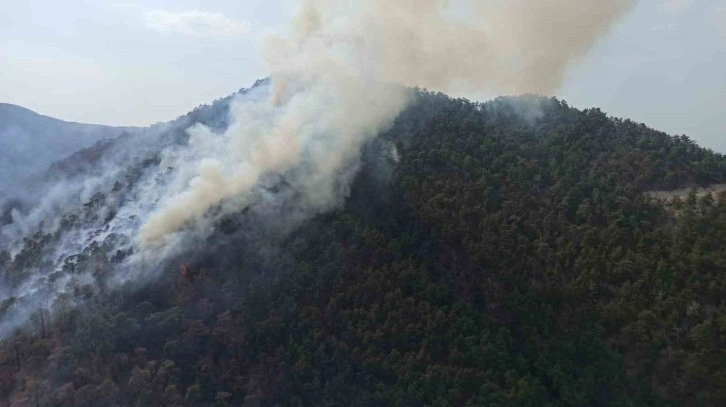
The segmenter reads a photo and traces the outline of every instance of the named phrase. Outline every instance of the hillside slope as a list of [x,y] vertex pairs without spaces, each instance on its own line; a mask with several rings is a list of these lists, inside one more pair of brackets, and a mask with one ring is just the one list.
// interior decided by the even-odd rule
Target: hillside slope
[[[38,233],[24,240],[16,253],[0,252],[0,270],[6,287],[32,287],[43,296],[62,283],[65,288],[50,307],[36,306],[30,321],[5,338],[0,349],[0,396],[12,405],[321,406],[500,406],[725,405],[726,389],[726,195],[710,195],[660,203],[646,192],[726,183],[726,157],[701,148],[685,137],[673,137],[627,120],[613,119],[596,109],[576,110],[560,100],[531,97],[503,98],[481,104],[417,90],[414,102],[385,133],[364,147],[360,170],[342,207],[306,220],[292,231],[278,220],[279,213],[250,205],[220,219],[204,241],[197,241],[164,263],[147,263],[152,275],[124,267],[127,284],[112,285],[129,252],[123,237],[105,233],[122,214],[94,210],[132,200],[147,168],[158,168],[161,158],[136,154],[116,183],[107,180],[89,200],[61,218],[67,230],[100,230],[100,238],[54,266],[58,252],[53,249],[69,233]],[[14,289],[0,307],[4,323],[18,316],[19,307],[38,303],[14,295],[26,291]],[[199,120],[224,127],[224,109],[200,109]],[[271,183],[261,194],[293,193],[283,179]],[[183,134],[174,128],[169,143],[186,143]]]

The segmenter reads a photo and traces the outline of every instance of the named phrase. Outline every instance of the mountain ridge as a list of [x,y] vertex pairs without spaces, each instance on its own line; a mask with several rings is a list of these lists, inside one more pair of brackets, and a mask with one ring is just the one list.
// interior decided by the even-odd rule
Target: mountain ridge
[[76,125],[89,126],[94,126],[110,128],[125,128],[129,129],[134,128],[140,128],[140,126],[119,126],[91,123],[71,121],[39,113],[29,108],[19,105],[11,103],[0,102],[0,120],[4,119],[3,115],[6,117],[10,116],[16,119],[21,118],[36,118],[49,119],[53,121]]

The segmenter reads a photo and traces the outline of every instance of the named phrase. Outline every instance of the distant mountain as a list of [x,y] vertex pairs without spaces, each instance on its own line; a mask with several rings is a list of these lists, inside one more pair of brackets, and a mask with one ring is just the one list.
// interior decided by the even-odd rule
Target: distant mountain
[[83,148],[88,147],[101,140],[118,137],[121,133],[136,131],[134,127],[116,127],[68,122],[39,114],[19,106],[0,102],[0,191],[28,180],[32,176],[48,168],[49,165]]

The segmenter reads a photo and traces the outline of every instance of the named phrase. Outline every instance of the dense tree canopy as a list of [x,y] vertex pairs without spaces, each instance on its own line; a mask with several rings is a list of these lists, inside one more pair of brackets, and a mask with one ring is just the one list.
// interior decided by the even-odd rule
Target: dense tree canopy
[[[627,120],[611,119],[597,109],[579,111],[558,100],[532,97],[502,98],[482,105],[419,90],[413,105],[364,152],[362,169],[344,206],[280,237],[255,234],[243,226],[255,223],[244,211],[224,221],[205,245],[169,265],[154,283],[105,292],[79,289],[74,295],[88,298],[85,306],[40,310],[30,326],[5,339],[0,350],[0,397],[17,405],[60,406],[228,406],[499,406],[726,405],[726,195],[691,195],[665,202],[652,198],[648,191],[702,186],[726,182],[726,157],[699,147],[685,136],[672,137]],[[0,252],[4,281],[12,281],[52,236],[36,235],[14,259]],[[93,267],[97,275],[119,255],[99,247],[68,262],[68,268]]]

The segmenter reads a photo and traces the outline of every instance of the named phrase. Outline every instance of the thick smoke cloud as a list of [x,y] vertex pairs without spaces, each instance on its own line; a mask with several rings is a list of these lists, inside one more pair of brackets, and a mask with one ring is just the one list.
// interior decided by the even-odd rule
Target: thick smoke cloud
[[[465,89],[488,89],[504,93],[551,93],[557,89],[569,64],[586,53],[617,19],[634,4],[634,0],[553,0],[547,1],[525,0],[396,0],[341,1],[337,0],[311,0],[306,3],[300,18],[300,40],[304,42],[319,37],[324,37],[329,50],[344,48],[353,57],[351,67],[379,80],[440,90]],[[279,61],[286,65],[286,58]]]
[[[154,277],[172,257],[183,254],[229,215],[246,209],[260,230],[292,228],[302,220],[341,204],[359,167],[362,146],[390,125],[408,104],[411,85],[447,91],[518,93],[552,93],[557,89],[568,66],[584,54],[633,1],[550,0],[469,1],[423,0],[308,0],[303,2],[290,38],[271,38],[267,48],[271,77],[235,97],[166,124],[138,131],[60,164],[67,179],[46,179],[38,192],[0,212],[0,273],[7,281],[0,281],[0,338],[27,320],[30,313],[75,301],[91,286],[116,287],[129,282],[140,285]],[[380,153],[395,161],[399,160],[394,146],[381,145]],[[539,110],[537,105],[522,105],[522,113],[536,120]]]
[[341,186],[357,164],[361,145],[389,125],[406,106],[407,96],[404,86],[418,86],[444,90],[552,93],[558,88],[568,66],[584,54],[635,1],[631,0],[516,0],[462,1],[440,0],[308,0],[303,2],[291,39],[274,38],[269,40],[268,57],[272,72],[270,88],[239,100],[231,110],[233,123],[223,135],[214,135],[202,126],[192,127],[189,148],[195,153],[180,164],[195,169],[181,172],[175,184],[183,187],[164,200],[141,229],[138,239],[142,245],[158,245],[188,222],[201,220],[207,211],[228,199],[249,194],[271,175],[280,175],[305,197],[302,202],[312,213],[326,209],[340,201]]

